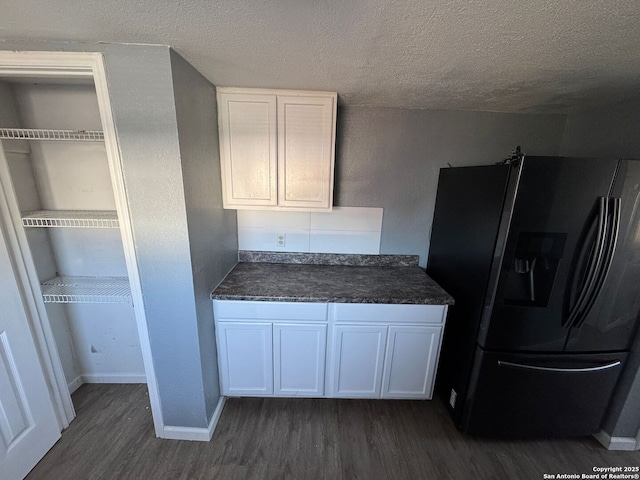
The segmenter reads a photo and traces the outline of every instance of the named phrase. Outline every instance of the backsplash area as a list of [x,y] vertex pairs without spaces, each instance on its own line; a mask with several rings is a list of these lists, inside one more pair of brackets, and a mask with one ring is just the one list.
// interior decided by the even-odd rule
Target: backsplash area
[[248,251],[240,250],[238,253],[238,261],[241,263],[270,263],[312,265],[353,266],[380,267],[418,267],[419,255],[385,255],[363,254],[340,254],[318,253],[282,252]]
[[238,242],[239,250],[283,252],[363,254],[379,254],[383,214],[383,208],[357,207],[335,207],[331,212],[305,212],[271,211],[237,210],[238,226]]

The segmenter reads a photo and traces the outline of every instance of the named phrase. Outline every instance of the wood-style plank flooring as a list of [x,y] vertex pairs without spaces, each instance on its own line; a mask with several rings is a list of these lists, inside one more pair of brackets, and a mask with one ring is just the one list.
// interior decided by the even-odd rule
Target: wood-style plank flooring
[[609,452],[591,437],[573,440],[523,441],[478,440],[463,435],[455,429],[444,406],[439,399],[427,402],[314,399],[283,399],[233,398],[228,400],[212,441],[208,443],[156,439],[154,435],[146,385],[93,385],[83,385],[73,396],[78,416],[59,441],[29,475],[28,479],[80,480],[97,479],[219,479],[223,480],[244,479],[368,479],[410,480],[427,479],[542,479],[544,474],[591,474],[595,466],[640,466],[640,452]]

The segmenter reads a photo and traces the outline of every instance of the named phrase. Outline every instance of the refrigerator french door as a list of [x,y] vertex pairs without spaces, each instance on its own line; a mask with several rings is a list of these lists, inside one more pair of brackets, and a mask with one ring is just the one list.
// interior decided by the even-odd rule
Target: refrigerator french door
[[638,258],[640,247],[638,203],[640,179],[640,162],[603,159],[583,159],[552,157],[527,157],[507,165],[442,169],[440,175],[427,272],[456,298],[445,331],[438,386],[448,402],[458,427],[471,434],[525,437],[578,436],[597,432],[617,381],[624,366],[640,309]]

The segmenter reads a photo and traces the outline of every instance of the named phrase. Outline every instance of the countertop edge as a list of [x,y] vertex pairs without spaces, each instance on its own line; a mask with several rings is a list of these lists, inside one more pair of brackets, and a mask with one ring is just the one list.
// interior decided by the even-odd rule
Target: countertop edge
[[211,293],[211,300],[236,301],[281,302],[314,303],[349,303],[372,304],[408,304],[423,305],[450,306],[456,304],[453,298],[435,300],[426,298],[402,298],[392,297],[386,298],[382,297],[370,298],[327,297],[320,297],[262,296],[240,295],[220,295]]

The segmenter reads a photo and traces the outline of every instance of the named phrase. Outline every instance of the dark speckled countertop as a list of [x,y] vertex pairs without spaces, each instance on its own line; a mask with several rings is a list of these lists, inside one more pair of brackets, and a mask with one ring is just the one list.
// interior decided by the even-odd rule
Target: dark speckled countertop
[[416,266],[365,266],[277,263],[267,263],[263,262],[239,262],[225,279],[211,294],[212,299],[225,300],[280,301],[293,302],[415,304],[451,305],[455,301],[420,268]]

